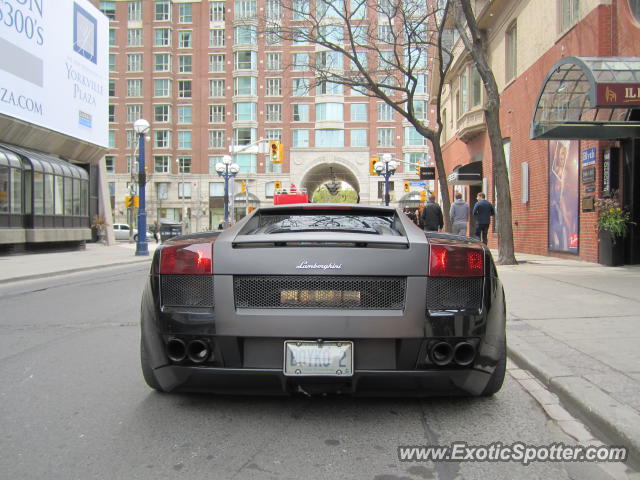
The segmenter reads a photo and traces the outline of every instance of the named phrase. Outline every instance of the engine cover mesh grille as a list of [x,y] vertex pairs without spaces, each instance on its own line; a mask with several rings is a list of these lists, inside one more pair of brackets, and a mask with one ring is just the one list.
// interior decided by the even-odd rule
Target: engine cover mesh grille
[[481,307],[482,301],[483,278],[442,278],[430,277],[427,281],[427,309],[440,310],[448,310],[477,309]]
[[355,309],[398,310],[404,308],[406,284],[406,277],[358,277],[336,276],[234,276],[234,295],[236,308],[310,309]]
[[161,289],[161,301],[163,306],[202,307],[214,307],[214,299],[213,276],[209,275],[160,275]]

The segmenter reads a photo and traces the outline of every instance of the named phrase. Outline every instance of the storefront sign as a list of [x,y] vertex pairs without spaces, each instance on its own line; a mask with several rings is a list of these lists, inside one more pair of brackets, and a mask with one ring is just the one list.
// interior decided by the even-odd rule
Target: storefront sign
[[597,95],[596,102],[598,107],[623,106],[640,106],[640,84],[636,83],[630,84],[606,83],[597,84]]
[[596,167],[592,166],[591,167],[583,168],[582,173],[582,183],[584,184],[591,183],[595,182],[595,168]]
[[587,185],[585,188],[585,193],[594,193],[596,190],[596,185],[592,184],[591,185]]
[[618,188],[617,176],[618,174],[618,160],[619,148],[610,148],[603,151],[602,176],[602,195],[606,197],[611,196],[612,192]]
[[585,167],[596,164],[596,149],[595,147],[591,147],[582,151],[582,166]]

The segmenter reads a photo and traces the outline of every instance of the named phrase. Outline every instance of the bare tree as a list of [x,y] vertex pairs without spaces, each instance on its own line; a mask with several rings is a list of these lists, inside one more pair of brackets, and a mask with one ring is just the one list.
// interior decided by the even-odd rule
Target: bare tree
[[[433,55],[439,68],[438,108],[443,79],[448,65],[438,62],[442,56],[433,54],[442,47],[441,41],[444,13],[438,6],[428,6],[426,0],[388,0],[372,2],[365,0],[315,0],[315,9],[311,9],[309,0],[280,0],[277,10],[272,4],[259,28],[266,35],[268,44],[275,39],[316,46],[313,60],[310,53],[298,55],[302,62],[307,61],[303,68],[296,59],[290,66],[292,70],[308,69],[313,75],[303,88],[316,88],[327,92],[335,85],[342,85],[366,96],[380,99],[410,123],[418,134],[429,140],[432,145],[444,210],[448,213],[450,206],[450,198],[440,144],[442,126],[439,107],[436,114],[436,128],[429,127],[427,103],[420,95],[428,91],[427,73],[430,69],[428,62]],[[446,215],[446,229],[450,231],[450,218]],[[282,16],[289,16],[292,21],[282,22]]]
[[476,19],[469,0],[452,0],[452,13],[456,27],[465,46],[472,58],[484,85],[488,97],[484,105],[485,117],[492,155],[492,163],[494,179],[494,185],[497,197],[497,224],[499,253],[498,264],[516,264],[514,250],[512,220],[512,207],[509,181],[505,158],[500,125],[500,94],[492,70],[488,63],[485,51],[484,38],[477,25]]

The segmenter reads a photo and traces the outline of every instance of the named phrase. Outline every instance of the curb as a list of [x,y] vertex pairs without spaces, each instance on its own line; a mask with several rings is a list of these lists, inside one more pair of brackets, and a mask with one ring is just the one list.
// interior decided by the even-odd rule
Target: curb
[[8,283],[45,278],[80,272],[92,270],[119,266],[140,264],[148,262],[152,259],[150,257],[143,259],[105,264],[93,265],[95,266],[81,267],[64,270],[59,270],[51,272],[46,272],[38,274],[34,274],[0,279],[0,285]]
[[585,419],[588,425],[598,431],[602,432],[614,445],[627,447],[629,457],[636,463],[640,461],[640,415],[629,407],[619,402],[583,378],[576,375],[547,355],[532,348],[526,344],[515,340],[510,343],[508,349],[508,356],[522,368],[528,370],[539,380],[561,399],[560,400]]

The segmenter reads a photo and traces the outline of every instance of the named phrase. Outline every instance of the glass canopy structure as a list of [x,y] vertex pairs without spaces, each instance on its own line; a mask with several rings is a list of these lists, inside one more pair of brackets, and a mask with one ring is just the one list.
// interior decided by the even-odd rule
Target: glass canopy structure
[[640,138],[640,57],[566,57],[557,62],[547,76],[538,97],[533,115],[530,133],[531,139],[603,139]]

